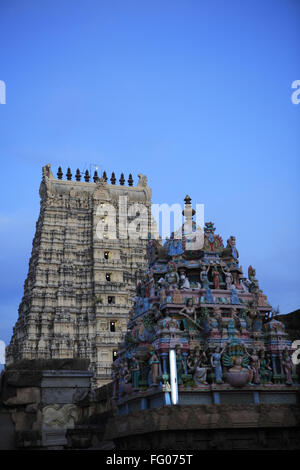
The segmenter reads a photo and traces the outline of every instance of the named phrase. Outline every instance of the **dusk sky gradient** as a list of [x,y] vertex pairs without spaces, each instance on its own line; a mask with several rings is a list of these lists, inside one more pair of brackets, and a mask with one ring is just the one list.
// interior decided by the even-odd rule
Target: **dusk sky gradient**
[[6,104],[0,106],[1,204],[0,340],[9,342],[22,296],[39,208],[39,190],[42,166],[50,162],[55,176],[59,165],[66,171],[69,165],[74,175],[77,167],[83,170],[96,164],[110,176],[114,170],[118,179],[123,171],[127,180],[130,171],[136,183],[138,173],[146,174],[156,203],[181,203],[187,193],[194,203],[205,204],[205,220],[214,222],[225,243],[230,234],[235,236],[245,274],[249,265],[255,266],[260,285],[272,305],[287,313],[300,307],[300,237],[299,206],[300,106],[292,103],[292,82],[300,78],[300,2],[296,0],[84,0],[0,0],[0,42],[1,46],[0,79],[6,82]]

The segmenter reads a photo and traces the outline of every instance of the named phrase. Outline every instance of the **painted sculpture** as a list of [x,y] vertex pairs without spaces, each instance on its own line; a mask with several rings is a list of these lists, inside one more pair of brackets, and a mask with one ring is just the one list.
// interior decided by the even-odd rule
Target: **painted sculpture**
[[183,241],[178,241],[173,236],[163,245],[158,241],[150,240],[148,250],[149,269],[137,286],[133,309],[128,322],[128,330],[123,343],[119,345],[117,357],[113,365],[114,396],[115,400],[130,394],[166,392],[170,389],[170,375],[169,352],[172,348],[176,352],[176,365],[179,390],[188,392],[194,390],[201,392],[216,387],[221,390],[247,387],[251,390],[266,387],[282,390],[295,384],[296,377],[291,358],[292,351],[291,343],[282,323],[271,317],[272,308],[261,290],[253,267],[249,265],[248,278],[244,276],[234,236],[229,236],[226,248],[213,223],[209,221],[204,228],[204,242],[200,250],[190,250],[182,226]]

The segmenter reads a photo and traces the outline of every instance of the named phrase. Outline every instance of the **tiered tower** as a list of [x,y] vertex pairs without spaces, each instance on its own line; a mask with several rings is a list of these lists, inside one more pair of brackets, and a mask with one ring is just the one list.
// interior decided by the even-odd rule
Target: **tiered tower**
[[63,174],[60,167],[55,179],[48,164],[43,168],[43,176],[40,188],[41,206],[34,239],[28,274],[24,287],[24,295],[19,308],[19,314],[6,355],[8,364],[23,359],[89,357],[94,374],[94,386],[99,386],[111,381],[111,366],[117,346],[126,330],[128,316],[136,286],[146,265],[145,255],[148,234],[130,238],[120,230],[120,222],[126,225],[126,206],[131,209],[131,220],[134,219],[136,204],[142,204],[145,210],[138,218],[150,225],[151,193],[145,176],[139,175],[138,185],[134,187],[131,173],[126,187],[123,172],[117,186],[114,172],[108,185],[105,171],[100,179],[96,170],[92,181],[87,170],[81,182],[81,172],[77,169],[74,182],[69,167],[66,174],[67,180],[63,180]]
[[[134,314],[130,320],[124,341],[119,345],[118,356],[113,366],[114,374],[114,397],[120,414],[127,414],[138,410],[171,404],[170,391],[173,404],[252,404],[297,403],[297,378],[291,356],[293,349],[283,324],[272,317],[272,309],[259,286],[254,268],[249,265],[247,278],[243,273],[234,235],[229,237],[225,247],[220,235],[216,235],[214,223],[208,221],[202,230],[198,230],[192,219],[194,212],[191,206],[191,200],[187,195],[184,216],[190,220],[162,246],[158,240],[150,240],[147,251],[149,264],[148,272],[138,285],[134,303]],[[198,238],[202,242],[195,247],[190,242]]]

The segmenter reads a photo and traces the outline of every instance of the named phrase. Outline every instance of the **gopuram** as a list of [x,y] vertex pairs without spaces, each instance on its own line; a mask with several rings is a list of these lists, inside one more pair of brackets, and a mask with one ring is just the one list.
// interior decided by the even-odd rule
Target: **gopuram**
[[[40,190],[41,206],[34,239],[27,278],[24,285],[24,294],[19,307],[19,314],[6,355],[8,365],[20,360],[85,358],[90,360],[90,367],[93,372],[93,387],[100,386],[111,381],[111,365],[119,343],[123,337],[126,330],[128,315],[137,282],[147,264],[145,256],[147,243],[147,233],[144,239],[123,237],[117,232],[113,239],[109,230],[110,213],[105,209],[107,204],[114,210],[116,218],[116,230],[119,231],[119,223],[122,216],[120,201],[129,207],[135,204],[142,204],[150,215],[151,209],[151,190],[144,175],[140,175],[136,186],[130,173],[127,185],[123,172],[118,183],[113,172],[109,182],[105,170],[100,178],[96,169],[92,179],[88,170],[82,175],[78,168],[74,178],[69,167],[64,178],[61,166],[55,178],[49,164],[43,167],[43,174]],[[103,235],[99,238],[99,228]]]
[[186,405],[240,404],[296,404],[297,380],[291,357],[291,343],[283,323],[273,318],[272,309],[261,289],[253,267],[249,266],[247,276],[243,272],[234,236],[230,236],[225,245],[212,222],[205,223],[201,250],[189,249],[189,239],[193,238],[194,223],[191,199],[186,196],[184,215],[190,214],[190,224],[183,225],[181,238],[173,235],[162,245],[158,240],[150,240],[147,249],[148,269],[137,287],[134,304],[125,339],[119,346],[117,359],[113,363],[114,399],[120,415],[173,404]]

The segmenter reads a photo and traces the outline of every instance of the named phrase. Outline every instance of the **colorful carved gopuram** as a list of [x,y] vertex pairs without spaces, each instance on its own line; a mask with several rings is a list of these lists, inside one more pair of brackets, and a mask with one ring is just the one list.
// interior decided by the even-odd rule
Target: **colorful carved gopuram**
[[[114,398],[120,414],[175,403],[172,399],[172,382],[170,362],[170,350],[174,351],[177,375],[175,385],[179,404],[296,403],[296,377],[291,358],[291,344],[283,324],[273,318],[271,306],[260,288],[254,267],[249,266],[247,276],[243,272],[234,236],[230,236],[225,244],[211,221],[204,224],[201,248],[196,250],[190,242],[193,238],[195,225],[191,200],[187,195],[185,199],[185,220],[190,213],[190,224],[183,224],[181,237],[173,235],[164,244],[156,240],[150,240],[147,248],[148,268],[143,279],[138,285],[125,339],[119,346],[117,358],[113,364]],[[192,226],[191,232],[185,229]]]

